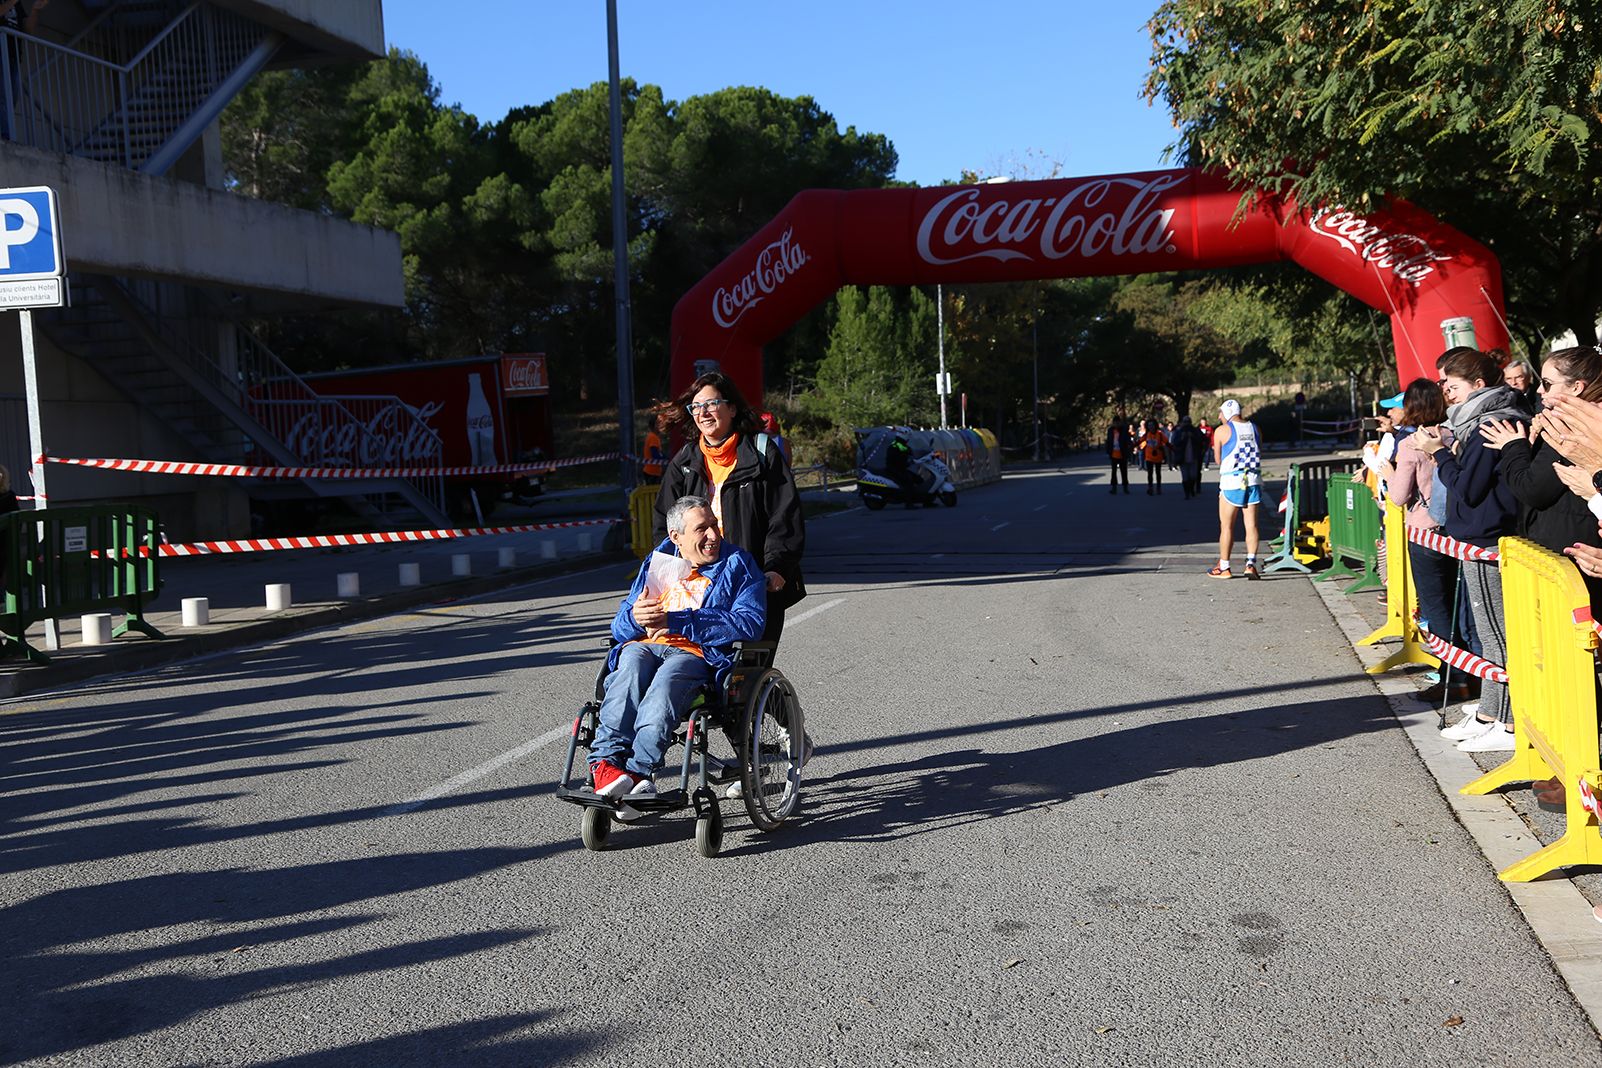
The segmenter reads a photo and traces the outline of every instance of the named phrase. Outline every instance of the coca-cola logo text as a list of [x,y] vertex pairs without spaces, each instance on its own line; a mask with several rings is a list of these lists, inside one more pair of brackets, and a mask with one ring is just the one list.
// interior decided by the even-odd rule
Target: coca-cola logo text
[[720,327],[731,328],[747,311],[759,304],[791,275],[812,259],[794,240],[792,227],[759,253],[754,269],[729,287],[720,287],[712,297],[713,318]]
[[545,361],[543,355],[529,357],[502,357],[503,376],[502,381],[503,388],[509,392],[537,393],[547,391],[548,387],[546,376]]
[[[981,189],[967,186],[947,194],[930,208],[918,227],[916,245],[919,256],[929,264],[946,265],[979,258],[1033,261],[1032,250],[1051,261],[1074,255],[1090,258],[1104,253],[1117,256],[1174,252],[1173,209],[1157,205],[1159,196],[1186,180],[1185,174],[1161,174],[1146,180],[1123,177],[1090,179],[1066,189],[1060,195],[1042,198],[997,199],[981,205]],[[1118,194],[1133,190],[1128,200],[1120,204]]]
[[1339,205],[1329,208],[1321,208],[1311,214],[1307,225],[1314,234],[1334,241],[1347,250],[1380,268],[1388,268],[1399,278],[1415,286],[1434,271],[1434,263],[1451,259],[1451,255],[1435,251],[1426,239],[1416,235],[1404,233],[1396,234],[1387,233],[1383,227]]
[[429,401],[416,410],[397,402],[380,409],[364,422],[331,405],[319,405],[309,410],[294,423],[285,443],[304,462],[327,466],[386,467],[437,465],[440,460],[440,442],[429,422],[445,407],[441,402]]

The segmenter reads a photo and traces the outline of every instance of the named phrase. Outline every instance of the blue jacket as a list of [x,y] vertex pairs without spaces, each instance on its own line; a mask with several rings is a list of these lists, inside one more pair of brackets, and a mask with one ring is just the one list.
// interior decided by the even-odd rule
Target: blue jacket
[[1510,486],[1498,477],[1499,453],[1487,447],[1477,428],[1462,440],[1458,456],[1445,448],[1435,451],[1434,456],[1440,481],[1448,489],[1446,531],[1453,538],[1485,548],[1495,548],[1499,537],[1516,533],[1519,506]]
[[[731,646],[734,642],[760,639],[766,622],[766,576],[760,565],[747,551],[724,541],[717,561],[698,569],[710,582],[700,609],[667,612],[667,629],[699,645],[716,678],[721,679],[733,663]],[[607,671],[615,670],[622,645],[645,638],[645,633],[632,616],[633,606],[643,592],[650,561],[647,557],[612,622],[611,635],[616,643],[608,657]],[[665,539],[655,550],[670,555],[679,555],[671,540]]]

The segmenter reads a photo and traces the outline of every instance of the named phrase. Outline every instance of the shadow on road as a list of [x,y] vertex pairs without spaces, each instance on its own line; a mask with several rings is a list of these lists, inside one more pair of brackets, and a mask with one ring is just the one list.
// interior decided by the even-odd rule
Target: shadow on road
[[[1394,729],[1394,719],[1382,700],[1340,698],[1184,718],[1113,731],[1025,752],[992,752],[973,747],[950,749],[910,763],[875,765],[807,782],[800,819],[774,835],[752,834],[732,841],[728,854],[756,853],[826,841],[886,842],[1059,805],[1081,796],[1133,784],[1154,784],[1175,771],[1250,762],[1359,735]],[[990,735],[1002,729],[1130,712],[1134,705],[1115,708],[1080,710],[920,732],[851,744],[848,749],[890,748],[904,744]],[[1209,700],[1239,699],[1245,690],[1208,695]],[[830,747],[823,747],[817,759],[826,760]]]

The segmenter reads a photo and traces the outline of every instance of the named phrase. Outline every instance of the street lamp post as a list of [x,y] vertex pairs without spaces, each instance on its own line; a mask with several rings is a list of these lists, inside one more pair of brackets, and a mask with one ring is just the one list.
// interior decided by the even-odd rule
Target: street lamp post
[[616,0],[607,0],[613,237],[616,319],[616,343],[619,438],[621,454],[620,483],[624,492],[625,512],[636,481],[635,469],[634,408],[624,172]]
[[1034,458],[1037,463],[1042,459],[1038,367],[1038,314],[1032,322],[1033,376],[1033,415],[1035,444],[1034,449]]
[[937,346],[939,366],[938,391],[940,410],[940,429],[948,429],[947,408],[948,388],[946,378],[943,341],[943,286],[937,282]]

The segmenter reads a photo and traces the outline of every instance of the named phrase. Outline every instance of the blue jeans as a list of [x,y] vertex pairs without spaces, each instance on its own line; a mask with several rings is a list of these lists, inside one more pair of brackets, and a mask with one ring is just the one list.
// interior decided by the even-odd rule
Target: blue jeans
[[1465,602],[1456,596],[1458,584],[1458,561],[1420,544],[1409,542],[1407,547],[1420,619],[1433,634],[1453,644],[1458,642],[1462,630],[1454,624],[1454,612],[1457,605]]
[[621,648],[616,668],[606,677],[596,733],[589,758],[592,767],[605,760],[637,777],[654,777],[679,722],[698,688],[710,682],[713,674],[705,661],[694,653],[664,645],[634,642]]

